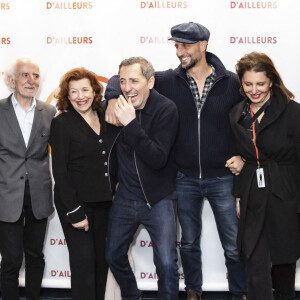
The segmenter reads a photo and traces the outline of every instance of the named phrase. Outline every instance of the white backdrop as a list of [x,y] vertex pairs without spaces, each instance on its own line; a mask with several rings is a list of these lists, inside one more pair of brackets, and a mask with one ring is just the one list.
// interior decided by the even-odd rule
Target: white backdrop
[[[296,100],[300,100],[300,88],[298,72],[300,65],[299,55],[300,47],[300,4],[299,0],[258,1],[200,0],[102,0],[80,1],[12,0],[8,1],[0,0],[0,78],[8,63],[19,57],[30,57],[38,62],[42,71],[43,81],[38,98],[55,105],[53,94],[62,75],[71,68],[83,66],[97,73],[104,85],[108,78],[116,73],[121,60],[131,56],[143,56],[152,62],[156,70],[175,68],[178,64],[173,44],[167,40],[170,35],[170,29],[173,25],[190,21],[198,22],[210,29],[211,33],[208,49],[219,57],[228,69],[234,71],[234,67],[238,59],[245,54],[254,51],[266,52],[273,59],[286,85],[296,96]],[[203,227],[202,246],[203,254],[204,290],[227,290],[226,270],[224,264],[223,250],[220,245],[213,216],[209,206],[206,201],[203,213]],[[50,219],[45,245],[46,268],[43,283],[43,287],[70,287],[70,273],[68,265],[68,253],[56,212]],[[156,289],[156,278],[155,269],[152,263],[152,249],[148,235],[143,228],[137,236],[133,252],[136,275],[140,289]],[[9,91],[0,79],[0,98],[8,97]],[[183,289],[183,272],[179,261],[179,275]],[[300,271],[297,272],[296,288],[300,288]],[[21,284],[24,284],[24,270],[21,272]]]

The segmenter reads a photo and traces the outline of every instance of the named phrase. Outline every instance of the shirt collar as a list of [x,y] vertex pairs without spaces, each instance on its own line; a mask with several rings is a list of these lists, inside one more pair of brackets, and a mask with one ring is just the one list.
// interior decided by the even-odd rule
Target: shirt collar
[[[206,77],[208,78],[207,79],[213,78],[212,79],[215,77],[216,71],[215,73],[215,69],[211,64],[210,66],[212,69],[212,71],[210,75]],[[186,70],[186,74],[189,80],[194,79]]]
[[[12,104],[14,108],[19,107],[23,109],[19,103],[16,99],[14,95],[14,92],[11,97]],[[28,112],[32,110],[35,109],[36,105],[36,100],[34,96],[33,99],[31,107],[28,109],[27,113]]]

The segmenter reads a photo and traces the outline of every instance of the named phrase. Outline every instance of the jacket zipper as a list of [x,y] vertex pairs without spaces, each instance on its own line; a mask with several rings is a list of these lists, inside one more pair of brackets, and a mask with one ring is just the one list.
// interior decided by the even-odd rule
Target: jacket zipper
[[[193,93],[188,83],[183,77],[179,76],[181,78],[185,81],[189,88],[191,92],[197,112],[198,120],[198,149],[199,157],[198,155],[199,163],[199,177],[201,180],[202,176],[201,158],[200,147],[200,118],[201,112],[206,102],[206,99],[205,101],[202,107],[198,110],[195,99],[193,95]],[[207,94],[206,98],[207,99],[209,94],[211,90],[217,82],[218,82],[225,77],[223,76],[214,82]]]
[[[143,186],[140,176],[137,165],[137,163],[135,151],[134,152],[134,158],[135,166],[138,177],[142,191],[144,196],[147,203],[147,207],[148,206],[150,210],[151,208],[151,206],[148,200],[145,192]],[[141,111],[136,111],[136,117],[140,125],[141,125]]]
[[198,113],[198,146],[199,152],[198,150],[199,156],[199,177],[201,180],[202,174],[201,160],[200,145],[200,117],[201,111],[199,108]]
[[141,188],[144,196],[147,203],[148,208],[151,209],[151,206],[148,200],[145,192],[143,186],[140,176],[137,165],[136,156],[135,151],[134,153],[134,160],[137,173]]
[[206,96],[205,102],[203,104],[201,108],[198,112],[198,133],[199,137],[198,135],[199,141],[199,177],[201,180],[202,176],[202,172],[200,156],[201,156],[200,153],[200,119],[201,111],[202,111],[208,97],[210,92],[216,83],[220,81],[223,77],[220,78],[214,82],[210,89],[209,90]]
[[199,177],[201,180],[202,172],[201,163],[200,146],[200,114],[201,110],[198,110],[196,103],[196,99],[195,99],[192,91],[189,84],[183,77],[179,76],[179,77],[183,79],[188,86],[191,92],[192,96],[194,100],[194,104],[197,111],[198,121],[198,149],[199,157],[198,155],[199,165]]

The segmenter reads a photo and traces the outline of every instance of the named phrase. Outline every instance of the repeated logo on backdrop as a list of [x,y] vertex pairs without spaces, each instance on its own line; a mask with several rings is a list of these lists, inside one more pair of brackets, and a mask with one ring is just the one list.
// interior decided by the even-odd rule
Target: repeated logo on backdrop
[[63,246],[67,245],[66,240],[67,239],[54,238],[50,238],[49,240],[49,244],[52,246]]
[[89,36],[55,36],[49,37],[50,36],[46,37],[46,41],[47,45],[55,45],[59,44],[72,45],[89,45],[93,43],[93,37]]
[[0,8],[1,12],[3,10],[9,10],[10,8],[10,3],[4,3],[0,2]]
[[[148,248],[151,247],[152,249],[152,241],[150,240],[141,240],[136,243],[142,248],[146,248],[144,247]],[[179,241],[176,242],[176,246],[178,249],[181,245],[181,242]]]
[[243,45],[247,44],[247,45],[251,44],[255,45],[256,44],[260,45],[265,44],[272,45],[277,44],[277,37],[265,36],[231,36],[230,39],[230,44],[236,44]]
[[70,278],[71,276],[71,271],[69,270],[51,270],[51,277],[64,278]]
[[0,36],[0,45],[10,45],[11,43],[11,38],[9,37],[4,37]]
[[77,2],[79,1],[69,2],[53,1],[49,1],[47,2],[46,3],[46,9],[49,10],[79,10],[92,9],[93,7],[93,6],[92,2]]
[[[139,278],[145,280],[149,280],[153,279],[154,280],[158,280],[158,276],[157,273],[153,272],[140,272],[140,274],[136,274]],[[184,279],[184,273],[178,273],[179,280],[180,279]]]
[[141,272],[140,274],[140,278],[143,279],[153,279],[157,280],[158,279],[158,275],[154,272],[155,273],[149,272]]
[[188,7],[187,2],[188,1],[178,1],[180,0],[166,1],[162,0],[158,1],[146,1],[142,0],[144,1],[140,1],[140,8],[145,9],[184,9]]
[[[276,36],[230,36],[229,39],[229,44],[244,45],[274,45],[278,43],[278,40]],[[257,10],[266,9],[264,10],[271,9],[277,9],[278,5],[277,6],[277,2],[265,1],[230,1],[229,4],[231,9],[240,9]]]
[[277,7],[277,2],[261,1],[230,1],[230,8],[233,9],[276,9]]
[[141,43],[139,44],[170,44],[174,42],[167,40],[171,37],[169,36],[140,36],[139,42]]

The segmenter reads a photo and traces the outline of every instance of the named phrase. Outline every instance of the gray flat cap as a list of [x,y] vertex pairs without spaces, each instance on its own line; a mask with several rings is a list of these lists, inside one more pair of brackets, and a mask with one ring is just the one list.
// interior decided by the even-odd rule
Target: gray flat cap
[[202,25],[192,22],[188,22],[190,23],[185,23],[173,26],[171,29],[171,33],[172,37],[168,39],[171,40],[183,43],[192,44],[201,41],[208,41],[210,36],[210,33],[208,29]]

